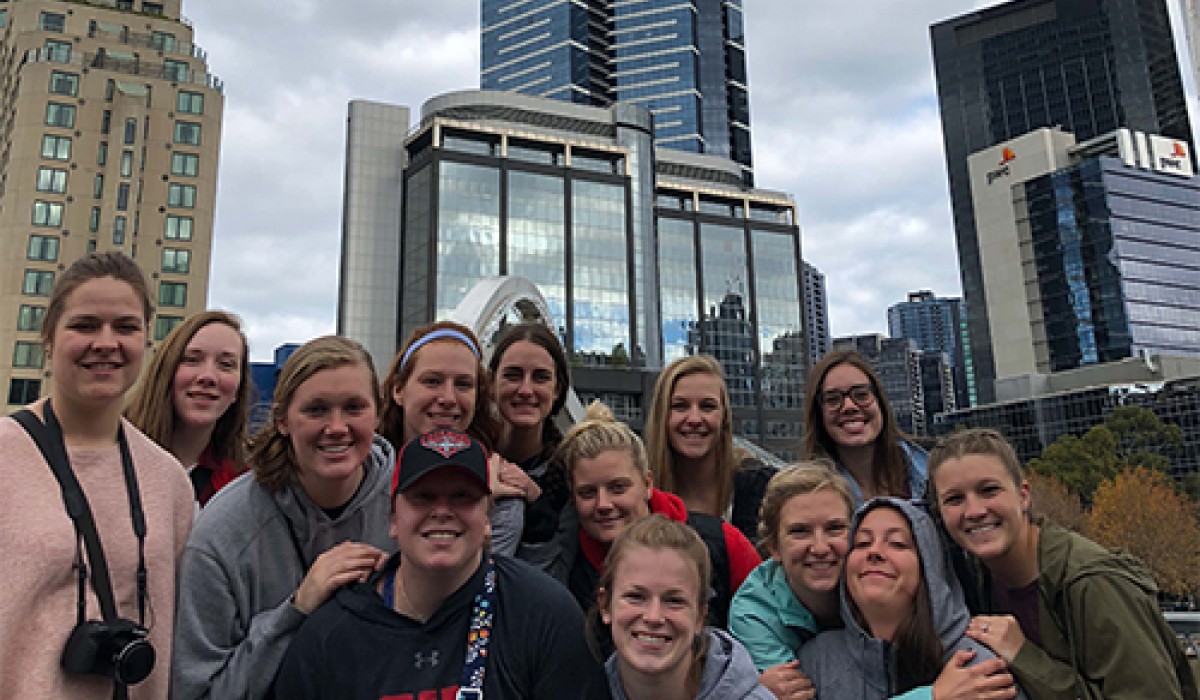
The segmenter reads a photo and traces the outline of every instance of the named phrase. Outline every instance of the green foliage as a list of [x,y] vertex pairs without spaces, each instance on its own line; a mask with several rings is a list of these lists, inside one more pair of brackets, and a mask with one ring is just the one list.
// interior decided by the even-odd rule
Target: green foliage
[[618,343],[612,348],[611,359],[611,363],[613,367],[620,368],[625,368],[629,366],[629,355],[623,343]]
[[1117,438],[1106,426],[1100,425],[1092,428],[1080,438],[1068,435],[1061,437],[1043,451],[1043,455],[1030,461],[1028,467],[1034,473],[1049,476],[1056,476],[1072,491],[1078,494],[1085,507],[1090,507],[1095,491],[1101,482],[1112,478],[1118,473],[1120,466],[1117,456]]
[[1102,481],[1113,479],[1121,469],[1132,467],[1141,467],[1167,474],[1173,457],[1179,453],[1183,440],[1182,431],[1177,425],[1164,423],[1151,410],[1131,405],[1114,410],[1102,424],[1091,428],[1081,437],[1063,436],[1045,449],[1041,456],[1030,461],[1029,469],[1037,474],[1057,476],[1072,491],[1078,493],[1085,507],[1090,507],[1096,490]]

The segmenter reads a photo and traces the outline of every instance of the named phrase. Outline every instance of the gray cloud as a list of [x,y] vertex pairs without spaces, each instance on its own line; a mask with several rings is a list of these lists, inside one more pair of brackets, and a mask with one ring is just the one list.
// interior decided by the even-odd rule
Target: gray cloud
[[[283,3],[260,0],[187,0],[185,11],[197,26],[196,41],[210,51],[210,69],[226,81],[226,110],[210,305],[236,310],[247,319],[255,359],[269,358],[275,344],[332,331],[335,323],[346,103],[356,97],[408,105],[416,111],[431,95],[478,86],[478,0],[325,2],[302,0]],[[959,288],[927,27],[970,8],[960,0],[868,0],[864,2],[812,2],[804,0],[746,0],[745,8],[757,182],[764,188],[792,193],[799,204],[804,256],[826,273],[834,334],[886,331],[886,307],[919,287],[953,296]]]

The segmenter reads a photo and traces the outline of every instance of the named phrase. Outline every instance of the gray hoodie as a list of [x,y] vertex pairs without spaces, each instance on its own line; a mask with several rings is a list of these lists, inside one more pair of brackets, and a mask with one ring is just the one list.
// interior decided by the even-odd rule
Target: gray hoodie
[[368,458],[363,482],[342,513],[333,521],[295,484],[273,493],[255,481],[253,473],[244,474],[218,493],[200,513],[182,555],[172,669],[172,699],[211,698],[235,700],[265,698],[291,637],[306,617],[290,601],[315,557],[344,540],[368,543],[390,553],[396,547],[389,534],[391,481],[396,458],[392,445],[377,435]]
[[[699,689],[695,700],[774,700],[775,696],[758,682],[759,675],[746,649],[725,631],[709,627],[705,629],[709,642]],[[619,677],[617,656],[613,654],[605,664],[612,700],[629,700]]]
[[[840,588],[843,629],[823,632],[801,648],[799,655],[801,670],[813,680],[819,699],[830,700],[853,698],[860,700],[881,700],[896,694],[897,677],[893,652],[889,642],[873,638],[856,621],[849,606],[844,576]],[[899,509],[912,526],[915,544],[920,554],[923,583],[928,588],[934,625],[944,649],[943,664],[958,650],[974,650],[976,654],[969,666],[997,657],[990,649],[965,636],[970,617],[960,585],[943,550],[936,526],[925,512],[908,501],[890,497],[872,499],[855,513],[851,528],[851,542],[865,514],[879,506],[891,506]],[[1025,694],[1018,689],[1017,698],[1026,698]]]

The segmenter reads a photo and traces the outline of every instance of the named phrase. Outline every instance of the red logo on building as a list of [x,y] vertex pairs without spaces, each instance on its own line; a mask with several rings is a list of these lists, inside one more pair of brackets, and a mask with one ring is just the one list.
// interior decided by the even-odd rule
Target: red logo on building
[[1181,158],[1187,158],[1187,153],[1186,148],[1184,144],[1180,142],[1174,142],[1173,147],[1172,157]]
[[1012,149],[1008,147],[1004,147],[1002,151],[1002,160],[1000,161],[1000,165],[1004,165],[1015,159],[1016,155]]

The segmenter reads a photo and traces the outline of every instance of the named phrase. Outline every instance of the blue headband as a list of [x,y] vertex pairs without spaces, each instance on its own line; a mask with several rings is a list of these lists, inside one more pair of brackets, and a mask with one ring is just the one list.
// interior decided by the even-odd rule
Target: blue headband
[[403,368],[415,352],[425,345],[435,340],[448,338],[460,341],[470,349],[478,360],[481,356],[474,342],[464,333],[452,328],[439,328],[414,341],[402,357],[398,370]]

